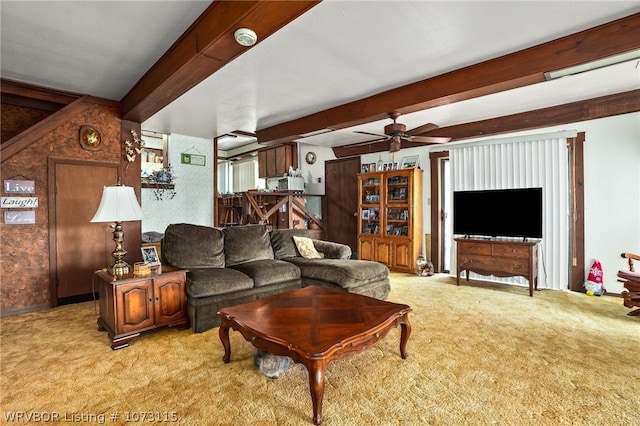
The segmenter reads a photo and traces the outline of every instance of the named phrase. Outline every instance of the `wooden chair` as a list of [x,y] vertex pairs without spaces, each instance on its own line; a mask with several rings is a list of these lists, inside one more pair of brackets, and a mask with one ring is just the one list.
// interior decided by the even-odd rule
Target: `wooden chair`
[[[640,307],[640,273],[634,270],[634,260],[640,261],[640,255],[626,252],[621,254],[623,258],[628,259],[629,270],[620,270],[617,275],[619,279],[627,290],[622,292],[621,294],[624,300],[624,306],[629,308]],[[640,315],[640,309],[636,309],[628,313],[628,315],[633,316]]]
[[223,204],[226,210],[224,222],[223,222],[222,226],[226,227],[229,226],[237,226],[242,224],[242,219],[241,215],[238,210],[240,209],[239,197],[234,195],[223,196]]

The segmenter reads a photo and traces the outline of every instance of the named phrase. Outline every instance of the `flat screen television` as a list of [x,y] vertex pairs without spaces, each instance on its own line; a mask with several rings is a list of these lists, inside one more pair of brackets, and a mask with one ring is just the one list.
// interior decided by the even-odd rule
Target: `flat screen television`
[[542,188],[523,188],[517,189],[462,191],[453,191],[453,233],[457,235],[484,237],[505,237],[542,238]]

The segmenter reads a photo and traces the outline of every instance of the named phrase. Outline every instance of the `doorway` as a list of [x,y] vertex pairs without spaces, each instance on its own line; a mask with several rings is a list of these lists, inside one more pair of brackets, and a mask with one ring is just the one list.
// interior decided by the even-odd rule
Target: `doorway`
[[354,257],[357,253],[357,227],[358,195],[357,175],[361,170],[361,164],[360,157],[344,158],[325,162],[325,193],[327,216],[326,224],[327,228],[327,240],[348,245],[352,251]]
[[94,297],[93,280],[94,272],[114,262],[111,256],[114,246],[112,239],[112,230],[106,223],[90,223],[91,219],[95,213],[102,197],[103,187],[117,184],[119,163],[90,162],[66,159],[51,159],[49,165],[49,203],[50,267],[51,305],[53,306],[90,300]]
[[439,225],[441,227],[443,236],[441,243],[442,259],[442,272],[449,273],[451,270],[451,255],[452,247],[451,245],[453,240],[451,219],[452,217],[451,187],[450,170],[450,162],[448,157],[441,160],[441,180],[440,205],[442,206],[440,218],[441,222]]

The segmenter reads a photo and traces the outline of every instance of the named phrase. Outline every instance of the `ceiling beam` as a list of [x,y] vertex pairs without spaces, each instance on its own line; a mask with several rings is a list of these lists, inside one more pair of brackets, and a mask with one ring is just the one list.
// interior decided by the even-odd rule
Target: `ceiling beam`
[[[621,93],[545,108],[489,119],[457,125],[444,127],[422,134],[426,136],[446,136],[452,138],[451,142],[480,137],[486,137],[518,131],[529,130],[573,123],[640,111],[640,89]],[[333,151],[337,158],[387,151],[389,150],[389,142],[385,141],[364,145],[358,144],[334,147]],[[401,149],[425,145],[402,141]]]
[[258,141],[262,144],[275,144],[300,138],[304,134],[325,129],[341,129],[386,118],[389,112],[396,111],[405,114],[543,82],[545,72],[564,68],[640,48],[640,13],[552,41],[487,61],[387,91],[287,122],[257,130]]
[[258,35],[258,41],[254,47],[269,36],[319,3],[319,1],[273,1],[269,0],[251,1],[237,1],[215,0],[191,26],[121,100],[123,119],[139,122],[143,122],[250,48],[239,45],[235,40],[234,33],[238,28],[249,27]]

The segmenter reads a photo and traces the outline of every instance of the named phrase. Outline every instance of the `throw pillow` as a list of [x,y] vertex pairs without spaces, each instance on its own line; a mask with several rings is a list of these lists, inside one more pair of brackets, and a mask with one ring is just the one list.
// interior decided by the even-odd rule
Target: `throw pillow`
[[317,251],[314,246],[312,239],[307,237],[293,236],[294,241],[299,252],[300,252],[301,256],[307,259],[322,258],[322,256]]

